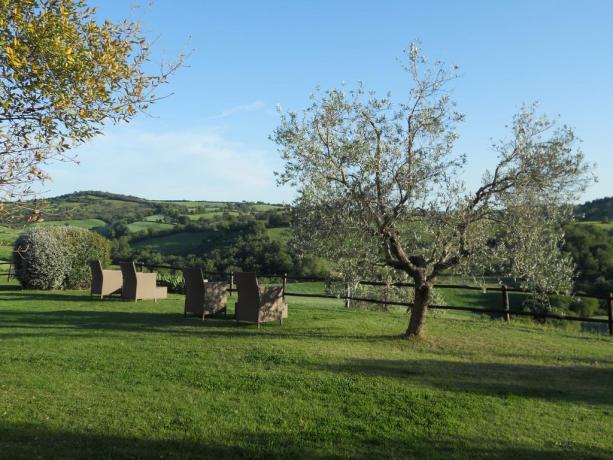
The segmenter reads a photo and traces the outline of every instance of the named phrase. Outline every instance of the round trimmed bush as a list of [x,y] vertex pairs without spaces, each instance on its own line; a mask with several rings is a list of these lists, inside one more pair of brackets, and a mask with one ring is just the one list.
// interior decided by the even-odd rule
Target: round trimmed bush
[[85,229],[74,227],[47,227],[35,226],[25,231],[15,242],[13,260],[16,277],[24,287],[31,289],[75,289],[90,286],[91,276],[87,262],[91,260],[100,259],[104,265],[108,262],[110,253],[110,242],[98,234]]

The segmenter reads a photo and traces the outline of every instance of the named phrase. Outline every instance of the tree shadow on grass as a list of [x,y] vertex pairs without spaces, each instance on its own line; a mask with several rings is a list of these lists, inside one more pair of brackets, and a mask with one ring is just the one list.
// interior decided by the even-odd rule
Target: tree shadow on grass
[[128,312],[124,311],[74,310],[38,311],[2,310],[0,314],[4,321],[0,328],[44,328],[67,329],[108,329],[122,331],[149,331],[162,332],[166,330],[173,333],[190,332],[171,328],[184,326],[209,328],[220,327],[227,327],[233,324],[229,317],[225,319],[224,314],[208,317],[204,320],[193,316],[185,317],[182,313],[174,312],[146,312],[138,311]]
[[[9,300],[12,302],[29,303],[35,301],[43,301],[47,302],[52,301],[73,302],[100,301],[100,299],[89,294],[79,294],[51,291],[38,294],[18,289],[6,292],[0,291],[0,297],[3,300]],[[103,301],[120,300],[118,297],[112,297],[111,298],[107,298]]]
[[[452,296],[447,295],[450,299],[453,297],[461,297],[461,306],[469,306],[477,308],[500,309],[500,314],[503,314],[502,296],[501,292],[489,290],[485,292],[474,290],[459,290]],[[509,301],[511,312],[521,309],[522,302],[526,299],[526,294],[518,293],[509,293]],[[445,299],[446,289],[440,289],[439,291]],[[450,300],[451,305],[456,305],[457,301]]]
[[16,285],[0,284],[0,293],[2,293],[6,291],[22,291],[23,289],[24,288],[20,285]]
[[[347,340],[369,341],[380,340],[398,340],[398,335],[350,334],[343,332],[336,333],[325,328],[307,327],[296,330],[280,325],[276,322],[263,323],[260,330],[254,323],[236,322],[231,312],[226,318],[222,312],[204,319],[194,316],[184,317],[183,312],[160,312],[97,310],[69,310],[37,311],[14,309],[12,310],[0,310],[0,337],[5,338],[35,336],[39,335],[54,336],[75,336],[74,331],[84,330],[155,333],[164,333],[174,335],[191,335],[201,337],[258,337],[258,339],[276,339],[281,338],[290,339]],[[22,331],[14,333],[3,332],[8,329],[35,329],[35,331]]]
[[[613,365],[613,358],[604,358],[600,356],[583,356],[569,355],[566,360],[560,360],[558,354],[553,352],[541,353],[509,352],[504,352],[493,350],[487,352],[487,354],[479,350],[470,351],[464,350],[452,350],[454,351],[445,350],[429,349],[428,353],[447,357],[451,354],[458,358],[468,360],[482,360],[484,356],[492,357],[505,360],[509,359],[514,360],[520,359],[524,361],[533,361],[537,360],[539,363],[550,362],[556,365],[563,365],[564,361],[575,364],[579,363],[589,365]],[[582,340],[584,337],[572,336],[568,336],[568,338]]]
[[515,396],[558,401],[613,405],[613,367],[573,366],[549,366],[486,362],[429,360],[388,360],[358,359],[343,363],[323,366],[326,370],[345,373],[387,377],[410,380],[436,388],[454,391],[483,394],[500,397]]
[[[55,292],[36,293],[19,291],[0,294],[0,299],[20,309],[16,310],[0,310],[0,318],[4,317],[10,321],[0,325],[0,329],[29,327],[41,329],[62,329],[107,330],[166,333],[178,335],[238,336],[253,337],[256,333],[263,338],[278,338],[362,341],[399,341],[400,334],[380,334],[348,333],[344,331],[335,331],[326,327],[315,327],[307,323],[299,329],[295,328],[278,327],[277,323],[263,324],[261,331],[255,331],[255,324],[241,323],[238,328],[230,314],[227,319],[219,316],[208,317],[203,321],[195,317],[184,318],[180,307],[173,301],[167,305],[175,311],[146,312],[141,310],[149,305],[141,303],[134,303],[115,297],[101,301],[86,294]],[[71,301],[83,304],[91,303],[99,310],[72,310],[40,311],[32,307],[32,303],[38,301],[58,301],[69,305]],[[309,311],[331,312],[327,307],[309,307]],[[25,332],[13,335],[17,337],[34,336],[38,334]],[[515,325],[514,330],[536,331],[529,328],[519,328]],[[164,300],[156,304],[160,309],[165,308]],[[2,338],[10,338],[11,334],[3,334]],[[580,336],[571,337],[588,340],[589,338]],[[118,306],[125,311],[115,311]],[[25,303],[29,308],[21,309]],[[49,332],[48,335],[61,335]],[[107,304],[109,309],[104,310]]]
[[611,458],[613,451],[569,442],[565,447],[537,446],[510,442],[502,439],[431,436],[415,436],[393,437],[380,434],[335,433],[335,440],[327,439],[331,436],[312,430],[285,432],[229,432],[223,437],[223,441],[198,438],[188,432],[165,434],[176,439],[147,439],[124,436],[50,429],[41,425],[27,424],[16,425],[0,423],[0,452],[8,458],[15,459],[48,458],[77,458],[100,459],[105,458],[140,459],[156,458],[241,459],[338,459],[342,458],[365,459],[380,458],[427,459],[505,459],[510,458],[556,460],[567,458],[582,460]]

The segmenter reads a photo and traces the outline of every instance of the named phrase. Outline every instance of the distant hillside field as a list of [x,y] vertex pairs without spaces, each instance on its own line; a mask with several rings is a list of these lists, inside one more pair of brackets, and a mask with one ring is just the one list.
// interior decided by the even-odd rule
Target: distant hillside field
[[292,234],[291,228],[268,228],[267,231],[267,235],[274,241],[278,241],[279,243],[286,244],[290,238]]
[[173,224],[168,224],[155,221],[139,221],[128,224],[129,232],[136,232],[151,229],[159,230],[164,229],[169,229],[173,228]]
[[44,221],[37,225],[50,226],[70,226],[82,228],[91,229],[99,227],[104,227],[106,224],[106,222],[100,219],[74,219],[70,220]]
[[[186,263],[206,265],[219,271],[247,268],[260,271],[327,276],[330,265],[327,260],[299,262],[288,246],[292,233],[289,208],[285,205],[264,203],[172,200],[149,200],[137,197],[94,191],[86,191],[50,198],[40,208],[44,221],[36,225],[48,226],[65,225],[91,229],[113,240],[113,260],[136,259],[153,265],[162,264],[182,265]],[[587,202],[576,207],[577,222],[566,227],[566,249],[575,261],[577,268],[576,289],[587,293],[609,294],[613,280],[613,196]],[[10,260],[15,239],[27,226],[22,223],[0,221],[0,260]]]
[[195,254],[199,248],[203,245],[203,243],[210,234],[209,232],[181,232],[159,237],[155,237],[134,243],[134,248],[143,248],[147,247],[157,249],[163,255],[182,255]]
[[575,223],[572,225],[587,226],[593,226],[604,229],[613,229],[613,221],[609,222],[591,221],[580,221]]
[[[221,223],[233,218],[239,221],[245,216],[256,219],[268,227],[269,216],[286,211],[286,206],[276,204],[237,202],[162,200],[148,200],[138,197],[94,191],[84,191],[47,199],[39,208],[44,221],[35,225],[51,226],[62,225],[72,226],[96,230],[110,239],[125,236],[134,240],[131,247],[138,249],[146,247],[157,251],[164,256],[171,255],[181,256],[191,254],[202,248],[203,238],[211,232],[191,228],[185,232],[185,225],[200,226]],[[8,261],[11,257],[13,242],[26,226],[23,224],[19,225],[13,220],[4,222],[0,222],[0,247],[0,259]],[[289,230],[285,228],[266,228],[270,238],[285,244]]]

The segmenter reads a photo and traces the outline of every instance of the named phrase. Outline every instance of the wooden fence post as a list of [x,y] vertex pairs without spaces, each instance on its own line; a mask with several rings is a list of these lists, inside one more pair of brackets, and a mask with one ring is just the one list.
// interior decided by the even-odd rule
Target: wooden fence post
[[613,293],[609,291],[609,298],[607,299],[607,303],[609,308],[607,308],[607,312],[609,316],[609,335],[613,335]]
[[345,306],[346,308],[350,308],[350,297],[351,293],[350,284],[351,283],[347,282],[345,284]]
[[230,277],[230,290],[229,295],[232,296],[232,291],[234,283],[234,272],[231,272]]
[[388,302],[387,304],[388,298],[388,293],[389,287],[387,283],[386,283],[384,287],[384,291],[383,293],[384,299],[383,297],[384,303],[384,308],[387,312],[388,306]]
[[502,299],[504,315],[504,320],[507,322],[511,321],[510,320],[510,309],[509,298],[508,294],[507,287],[506,285],[502,285]]
[[283,285],[282,290],[283,300],[285,303],[285,295],[287,284],[287,273],[284,273],[283,278]]

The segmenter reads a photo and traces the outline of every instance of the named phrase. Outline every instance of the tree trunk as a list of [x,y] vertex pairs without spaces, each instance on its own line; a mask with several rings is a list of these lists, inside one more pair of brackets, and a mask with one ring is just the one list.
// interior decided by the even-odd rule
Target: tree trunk
[[411,311],[409,325],[405,334],[405,338],[417,337],[421,337],[423,332],[427,312],[431,297],[432,290],[432,286],[427,283],[416,284],[415,289],[414,302]]

